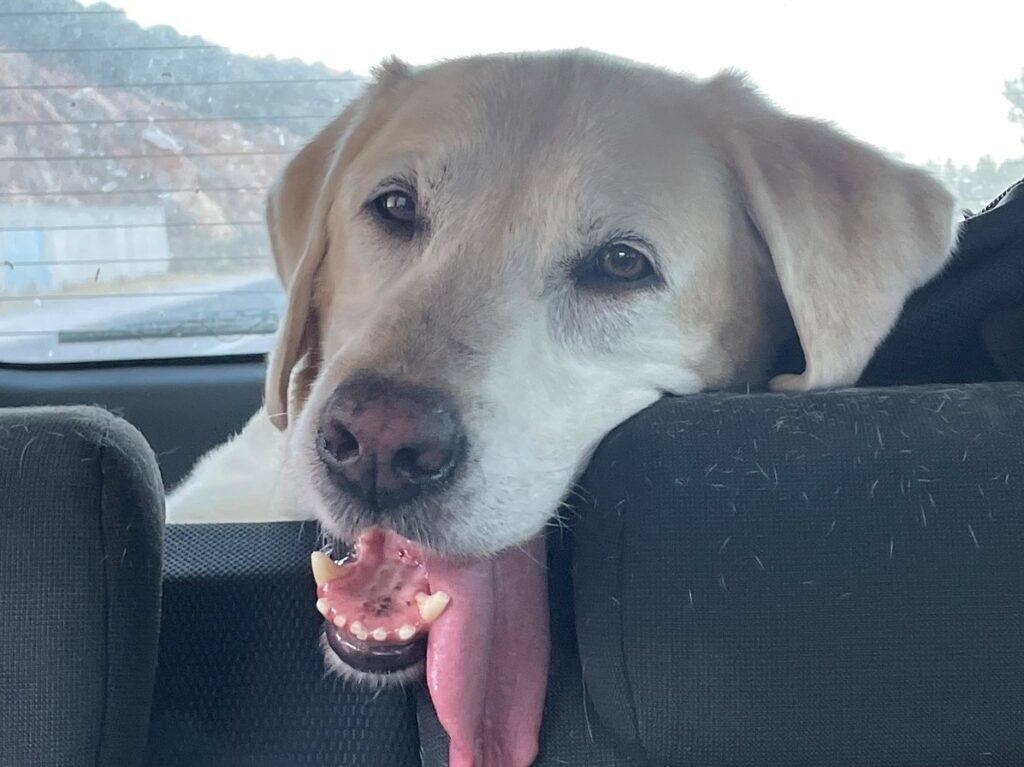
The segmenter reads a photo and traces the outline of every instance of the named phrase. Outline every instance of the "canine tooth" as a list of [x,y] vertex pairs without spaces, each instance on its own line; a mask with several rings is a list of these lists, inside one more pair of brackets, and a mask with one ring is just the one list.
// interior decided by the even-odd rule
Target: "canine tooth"
[[397,631],[398,638],[403,641],[410,639],[414,634],[416,630],[415,627],[409,624],[403,624]]
[[329,609],[329,604],[327,600],[322,598],[316,600],[316,608],[322,615],[326,616]]
[[438,591],[428,595],[421,593],[416,594],[416,599],[420,615],[423,620],[428,623],[433,621],[443,613],[450,601],[449,595],[443,591]]
[[311,555],[311,563],[314,578],[318,587],[321,587],[345,573],[346,567],[337,563],[322,551],[314,551]]
[[380,641],[384,641],[387,637],[387,631],[382,627],[378,627],[371,632],[371,635],[374,640]]
[[350,630],[359,640],[364,641],[368,638],[369,634],[364,624],[359,621],[354,621],[350,626]]
[[339,628],[343,628],[346,624],[346,620],[345,616],[341,615],[336,615],[333,620],[334,625]]

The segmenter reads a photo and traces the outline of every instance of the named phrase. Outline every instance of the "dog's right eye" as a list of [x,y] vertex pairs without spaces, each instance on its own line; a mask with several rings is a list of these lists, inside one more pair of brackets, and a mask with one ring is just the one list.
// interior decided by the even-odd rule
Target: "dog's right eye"
[[396,190],[381,194],[373,200],[372,205],[377,215],[384,221],[390,224],[406,227],[411,227],[415,225],[417,220],[416,213],[416,201],[414,196],[406,191]]

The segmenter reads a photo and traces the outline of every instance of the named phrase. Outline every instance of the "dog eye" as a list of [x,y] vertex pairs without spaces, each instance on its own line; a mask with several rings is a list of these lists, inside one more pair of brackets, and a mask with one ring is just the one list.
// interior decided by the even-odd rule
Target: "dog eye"
[[646,280],[654,275],[654,269],[649,259],[635,248],[625,243],[617,242],[602,247],[595,255],[593,264],[596,275],[608,281],[619,283],[637,283]]
[[382,220],[391,223],[408,226],[416,223],[416,200],[410,193],[396,190],[379,195],[373,202],[373,207]]

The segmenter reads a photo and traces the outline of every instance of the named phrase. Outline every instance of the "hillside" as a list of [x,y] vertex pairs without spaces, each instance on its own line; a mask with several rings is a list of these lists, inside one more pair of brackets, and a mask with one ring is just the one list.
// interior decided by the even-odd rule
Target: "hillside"
[[[0,44],[10,49],[35,50],[34,58],[77,75],[77,81],[99,84],[150,83],[136,89],[157,99],[171,101],[203,117],[256,113],[270,125],[276,124],[269,114],[259,114],[264,105],[273,105],[274,115],[331,114],[351,95],[359,80],[350,72],[336,72],[323,65],[237,55],[201,37],[182,35],[168,26],[142,28],[113,6],[102,3],[86,7],[72,0],[15,0],[16,10],[27,15],[6,17],[0,25]],[[255,88],[247,83],[277,81]],[[190,83],[208,83],[204,85],[178,86]]]
[[[141,28],[110,5],[83,6],[71,0],[15,0],[15,7],[5,6],[0,25],[0,207],[6,223],[20,214],[34,223],[47,206],[77,206],[99,211],[94,228],[108,226],[113,237],[127,210],[162,208],[175,272],[190,258],[188,269],[220,270],[267,257],[261,214],[266,187],[288,155],[344,104],[359,87],[358,78],[317,65],[237,55],[203,38],[182,36],[169,27]],[[101,215],[104,208],[118,211],[118,221]]]

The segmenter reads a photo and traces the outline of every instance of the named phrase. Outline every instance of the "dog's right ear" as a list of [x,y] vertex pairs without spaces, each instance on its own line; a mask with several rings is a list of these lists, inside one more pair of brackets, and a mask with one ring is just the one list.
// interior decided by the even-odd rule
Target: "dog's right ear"
[[[345,169],[385,118],[391,99],[385,97],[399,81],[410,77],[409,67],[393,58],[380,66],[365,91],[303,148],[288,164],[272,186],[267,201],[267,220],[270,241],[277,273],[287,292],[287,308],[279,329],[275,348],[270,355],[265,386],[265,408],[272,422],[280,429],[287,428],[289,405],[296,406],[304,400],[320,362],[319,320],[313,299],[315,278],[328,248],[327,220]],[[304,373],[290,404],[289,392],[293,373],[300,364]]]
[[925,172],[899,162],[823,123],[782,113],[752,89],[743,78],[729,72],[706,83],[705,115],[736,182],[748,221],[764,246],[803,348],[806,366],[802,374],[776,376],[769,385],[776,390],[806,390],[855,384],[879,344],[892,329],[908,296],[940,271],[948,261],[955,238],[954,200],[950,192]]

